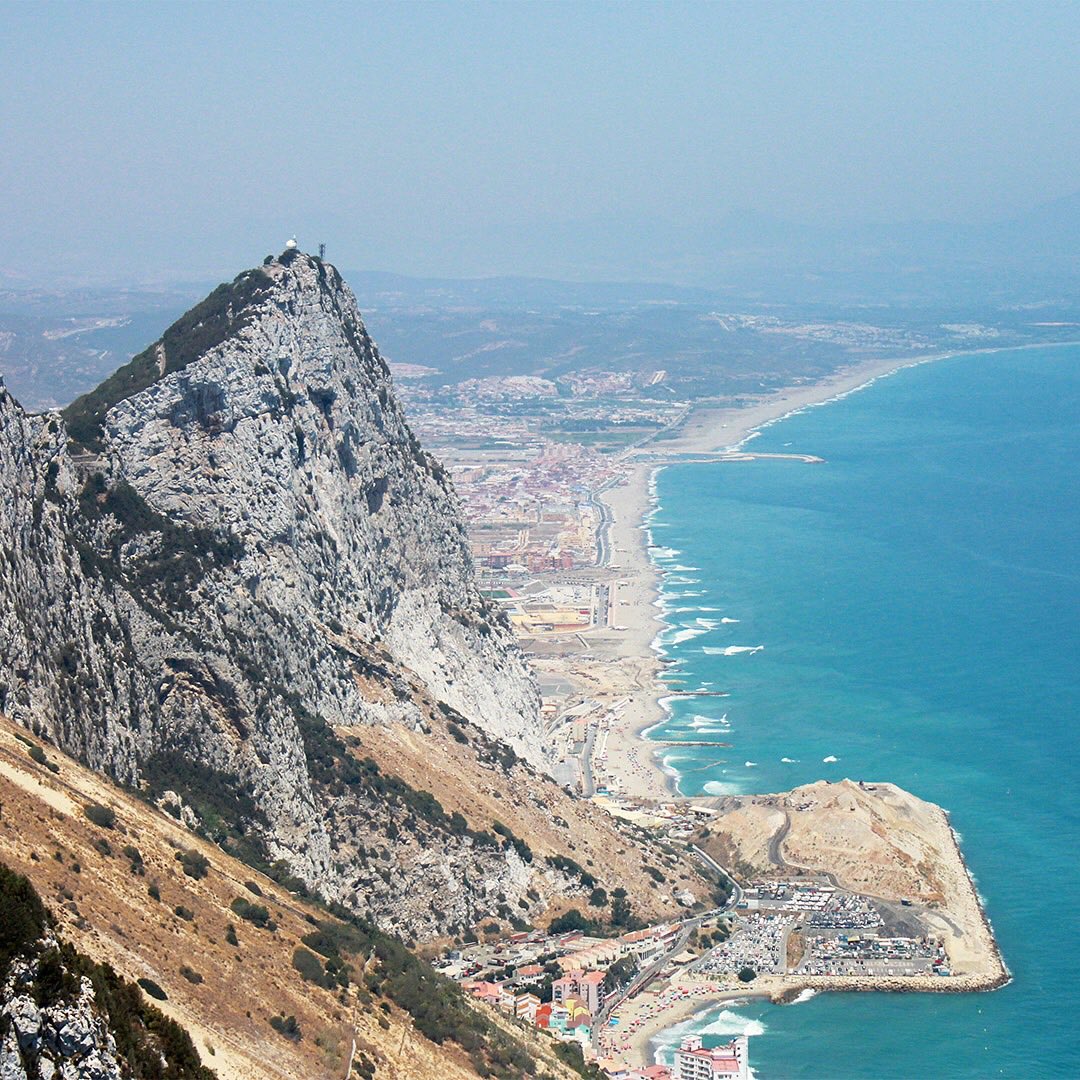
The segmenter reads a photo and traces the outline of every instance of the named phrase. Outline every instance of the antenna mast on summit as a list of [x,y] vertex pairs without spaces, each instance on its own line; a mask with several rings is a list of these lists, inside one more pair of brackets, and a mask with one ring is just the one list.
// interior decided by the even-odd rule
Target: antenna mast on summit
[[325,243],[319,243],[319,257],[320,261],[325,261],[325,251],[326,247]]

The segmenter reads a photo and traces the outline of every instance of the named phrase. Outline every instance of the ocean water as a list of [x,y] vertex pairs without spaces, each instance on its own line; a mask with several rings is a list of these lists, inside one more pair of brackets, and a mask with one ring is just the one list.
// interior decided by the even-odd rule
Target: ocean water
[[826,464],[773,461],[669,467],[657,475],[653,535],[657,564],[667,570],[664,601],[672,627],[659,640],[683,685],[728,691],[724,698],[675,699],[654,738],[715,737],[733,748],[689,748],[664,755],[685,794],[774,791],[821,779],[891,780],[949,810],[1014,981],[997,992],[972,995],[819,994],[793,1006],[727,1006],[665,1035],[666,1046],[688,1030],[704,1031],[714,1042],[743,1030],[751,1031],[751,1062],[758,1079],[1080,1077],[1080,346],[957,357],[903,370],[841,400],[807,410],[768,427],[748,445],[756,451],[819,454]]

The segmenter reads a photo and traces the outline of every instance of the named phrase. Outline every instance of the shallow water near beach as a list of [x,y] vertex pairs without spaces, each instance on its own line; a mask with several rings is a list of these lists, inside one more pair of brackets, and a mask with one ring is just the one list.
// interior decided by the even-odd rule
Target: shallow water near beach
[[755,452],[818,454],[826,464],[779,461],[670,467],[657,476],[658,566],[694,566],[696,597],[676,582],[667,601],[672,629],[659,640],[688,689],[708,684],[731,693],[725,698],[672,699],[669,718],[650,733],[656,739],[700,738],[708,730],[732,748],[688,747],[665,754],[685,794],[776,791],[819,779],[890,780],[949,810],[1014,982],[997,992],[977,995],[818,994],[797,1006],[727,1005],[661,1038],[660,1057],[678,1034],[698,1029],[714,1044],[749,1025],[752,1067],[759,1080],[795,1077],[848,1078],[1080,1077],[1080,951],[1075,934],[1080,904],[1080,346],[958,357],[904,370],[857,393],[775,423],[747,445]]

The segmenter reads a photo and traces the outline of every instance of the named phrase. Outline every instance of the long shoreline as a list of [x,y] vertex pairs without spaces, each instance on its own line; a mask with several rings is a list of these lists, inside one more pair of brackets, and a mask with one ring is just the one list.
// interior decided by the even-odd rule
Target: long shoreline
[[[663,571],[651,556],[649,521],[659,504],[655,491],[656,476],[669,463],[677,463],[680,455],[745,450],[745,443],[763,428],[808,408],[839,400],[903,369],[939,360],[1014,351],[1007,347],[950,352],[903,359],[869,361],[846,368],[816,383],[784,388],[747,407],[700,406],[691,413],[677,437],[665,442],[648,463],[629,460],[625,481],[601,495],[611,511],[609,558],[632,556],[620,573],[637,577],[638,610],[620,612],[620,621],[639,629],[624,644],[640,648],[644,630],[653,629],[647,643],[652,681],[651,702],[642,701],[633,723],[613,726],[608,741],[609,771],[626,776],[631,762],[639,777],[642,761],[671,796],[677,794],[678,776],[661,765],[659,746],[651,746],[645,732],[663,722],[668,714],[661,700],[669,691],[658,677],[665,666],[654,647],[656,633],[669,625],[663,618]],[[773,985],[741,988],[700,980],[681,988],[689,992],[646,1020],[630,1039],[630,1058],[647,1065],[654,1062],[654,1041],[663,1030],[716,1009],[720,1005],[759,997],[787,1003],[805,991],[972,992],[994,990],[1011,980],[947,813],[946,825],[987,938],[996,970],[949,979],[864,979],[853,977],[806,976],[795,981],[787,977]],[[1014,347],[1018,350],[1078,345],[1077,341]],[[645,783],[642,792],[627,784],[626,794],[645,794],[651,784]],[[637,1004],[646,1010],[659,1004],[653,999],[643,1002]]]
[[[624,794],[649,798],[678,796],[678,777],[661,765],[658,746],[651,746],[645,733],[668,718],[662,699],[670,692],[658,677],[665,667],[653,645],[657,634],[670,625],[662,618],[663,572],[649,553],[648,519],[659,505],[653,493],[657,474],[689,453],[718,454],[738,451],[762,429],[805,410],[840,400],[902,370],[938,361],[1037,349],[1080,346],[1078,340],[941,352],[930,355],[872,359],[848,365],[816,382],[786,386],[749,405],[731,406],[703,403],[691,412],[674,438],[627,452],[625,479],[596,496],[610,509],[607,551],[609,565],[618,562],[618,570],[628,585],[619,589],[620,606],[615,620],[626,626],[626,634],[615,643],[616,656],[641,665],[624,719],[612,727],[608,739],[609,772],[624,778]],[[649,461],[633,459],[644,453]]]
[[[626,636],[617,642],[618,655],[624,659],[636,658],[644,667],[638,681],[650,684],[635,688],[622,722],[612,726],[608,740],[609,771],[623,778],[624,794],[642,797],[678,796],[678,776],[661,765],[658,747],[651,746],[645,733],[668,718],[662,699],[670,692],[658,677],[665,667],[654,645],[657,635],[668,627],[661,602],[664,573],[650,554],[648,520],[659,505],[654,493],[657,474],[684,454],[734,451],[761,429],[804,409],[838,400],[900,370],[958,354],[950,353],[928,357],[870,361],[845,368],[818,382],[782,388],[753,405],[724,407],[706,404],[694,410],[684,423],[683,431],[658,450],[650,444],[647,449],[651,462],[627,460],[624,480],[597,495],[610,511],[607,542],[608,563],[627,582],[618,589],[619,605],[615,620],[627,627]],[[670,461],[654,459],[657,453]]]

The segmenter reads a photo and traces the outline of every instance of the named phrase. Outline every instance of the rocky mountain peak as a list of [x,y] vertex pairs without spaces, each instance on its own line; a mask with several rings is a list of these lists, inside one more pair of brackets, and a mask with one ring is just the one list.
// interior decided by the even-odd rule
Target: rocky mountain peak
[[422,729],[434,703],[543,768],[537,688],[506,623],[477,590],[457,499],[442,467],[419,447],[397,402],[388,369],[362,323],[353,295],[332,265],[291,250],[221,286],[118,372],[59,415],[29,416],[6,393],[0,401],[0,479],[9,493],[0,517],[0,709],[95,767],[155,793],[175,792],[194,821],[228,820],[259,836],[266,854],[333,898],[343,896],[350,871],[337,821],[362,780],[336,730],[392,722]]

